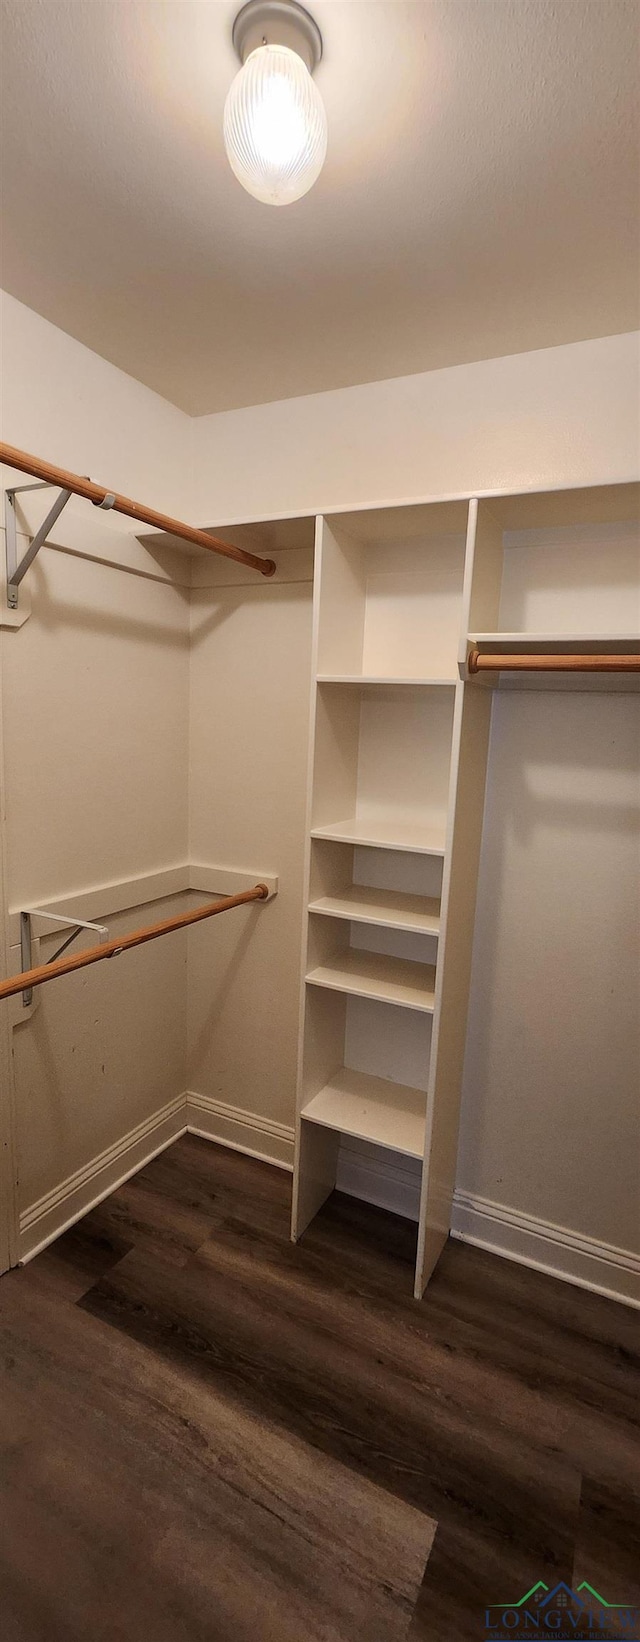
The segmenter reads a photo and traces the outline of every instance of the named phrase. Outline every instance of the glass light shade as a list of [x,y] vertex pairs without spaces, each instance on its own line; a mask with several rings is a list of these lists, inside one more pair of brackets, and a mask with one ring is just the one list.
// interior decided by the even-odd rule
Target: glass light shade
[[327,120],[322,98],[302,58],[288,47],[267,44],[252,51],[231,85],[225,104],[223,130],[225,147],[232,170],[245,189],[259,201],[279,206],[291,203],[305,194],[317,179],[325,160],[327,145]]

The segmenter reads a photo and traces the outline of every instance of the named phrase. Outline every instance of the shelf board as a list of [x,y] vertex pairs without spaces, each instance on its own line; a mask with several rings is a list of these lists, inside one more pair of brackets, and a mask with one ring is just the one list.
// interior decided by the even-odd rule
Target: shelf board
[[432,1014],[435,1003],[435,966],[404,958],[350,948],[309,971],[306,977],[307,983]]
[[542,647],[550,652],[571,646],[579,650],[591,651],[600,648],[619,650],[629,647],[640,648],[640,635],[637,631],[633,634],[589,633],[514,632],[489,632],[468,634],[468,642],[475,644],[485,644],[494,647],[516,647],[524,650]]
[[424,1149],[426,1095],[423,1091],[369,1075],[343,1068],[311,1100],[302,1111],[302,1119],[347,1135],[360,1138],[404,1154],[422,1158]]
[[430,827],[415,821],[405,822],[391,818],[372,819],[351,817],[344,820],[339,820],[327,826],[312,828],[311,837],[319,839],[325,839],[368,847],[410,852],[444,857],[445,849],[445,826]]
[[361,687],[384,687],[445,688],[455,688],[457,681],[456,677],[409,677],[389,675],[339,674],[317,674],[317,684],[343,685]]
[[340,895],[325,896],[309,903],[309,909],[312,913],[400,930],[412,931],[437,936],[440,929],[440,900],[424,896],[353,885]]

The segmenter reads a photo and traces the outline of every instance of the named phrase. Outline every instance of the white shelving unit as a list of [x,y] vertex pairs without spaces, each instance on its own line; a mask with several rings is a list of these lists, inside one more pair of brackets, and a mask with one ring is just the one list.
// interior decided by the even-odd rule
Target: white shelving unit
[[[467,676],[468,648],[527,651],[640,651],[640,545],[638,533],[638,485],[618,486],[353,512],[317,521],[305,893],[292,1236],[299,1238],[335,1185],[340,1136],[354,1137],[423,1161],[414,1294],[420,1298],[448,1235],[455,1174],[477,879],[481,844],[493,689],[512,685],[502,674]],[[516,680],[519,688],[637,688],[636,678],[607,675],[534,676],[527,672]]]
[[[425,1135],[433,1123],[431,1090],[435,1064],[433,1047],[441,1026],[443,969],[441,961],[464,689],[457,678],[468,509],[465,504],[379,511],[321,522],[317,542],[308,821],[308,908],[305,918],[293,1235],[299,1237],[334,1184],[340,1135],[355,1136],[412,1157],[425,1158]],[[432,1245],[426,1227],[439,1221],[433,1175],[421,1222],[416,1290],[419,1294],[448,1232],[448,1215]]]

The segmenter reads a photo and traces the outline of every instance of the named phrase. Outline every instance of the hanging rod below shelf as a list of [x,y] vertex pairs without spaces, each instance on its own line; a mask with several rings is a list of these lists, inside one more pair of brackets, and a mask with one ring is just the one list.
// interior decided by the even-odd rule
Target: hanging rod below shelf
[[470,650],[468,657],[468,671],[471,676],[483,671],[610,672],[640,672],[640,654],[521,653],[481,652],[476,648]]
[[134,501],[86,478],[57,467],[6,443],[0,443],[0,462],[49,484],[58,485],[64,490],[88,500],[100,507],[105,507],[242,564],[270,577],[275,571],[275,562],[223,541],[203,530],[191,526]]
[[203,907],[139,929],[127,935],[50,964],[44,964],[0,982],[0,1000],[41,985],[55,978],[120,954],[125,951],[243,904],[268,899],[269,891],[267,885],[261,883],[248,890],[207,904]]

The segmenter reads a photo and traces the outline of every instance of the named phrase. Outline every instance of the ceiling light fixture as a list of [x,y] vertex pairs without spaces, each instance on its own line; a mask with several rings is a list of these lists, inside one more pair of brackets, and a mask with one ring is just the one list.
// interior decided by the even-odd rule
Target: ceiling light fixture
[[286,205],[300,198],[313,186],[324,164],[327,145],[327,122],[323,102],[312,76],[322,54],[322,37],[314,19],[294,0],[250,0],[235,18],[232,39],[242,66],[230,88],[224,108],[224,144],[231,168],[243,187],[258,200],[276,206]]

